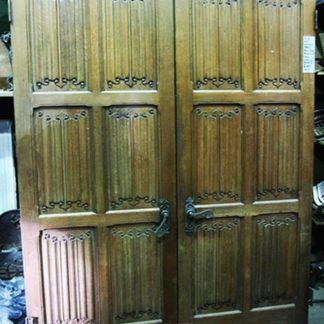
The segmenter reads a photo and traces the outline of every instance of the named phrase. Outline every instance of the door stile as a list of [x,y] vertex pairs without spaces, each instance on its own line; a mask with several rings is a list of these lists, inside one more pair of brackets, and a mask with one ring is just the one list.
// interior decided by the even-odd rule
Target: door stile
[[[304,216],[301,220],[300,226],[299,251],[300,256],[299,263],[299,280],[298,284],[299,297],[297,301],[297,313],[296,318],[299,323],[307,323],[308,305],[305,301],[309,298],[308,294],[309,274],[309,260],[311,237],[311,227],[312,221],[311,214],[312,196],[313,174],[313,136],[314,92],[315,76],[311,73],[303,73],[301,88],[302,94],[301,105],[303,108],[302,125],[300,135],[300,147],[302,159],[301,161],[300,180],[301,191],[299,207],[299,213]],[[314,23],[315,1],[302,1],[302,28],[303,32],[300,36],[314,36]],[[300,52],[303,53],[303,47]],[[301,39],[301,47],[303,43]]]
[[[18,174],[18,185],[19,191],[24,193],[26,199],[20,201],[20,209],[24,209],[26,212],[24,216],[25,221],[21,222],[22,236],[22,241],[24,260],[24,275],[31,279],[25,282],[26,306],[28,308],[30,317],[37,317],[43,313],[42,300],[42,291],[41,282],[36,279],[41,277],[40,264],[38,256],[40,254],[39,247],[38,225],[35,221],[35,215],[36,187],[29,184],[33,183],[34,174],[30,167],[33,163],[32,146],[32,138],[31,118],[26,118],[26,112],[27,110],[29,114],[31,105],[31,92],[28,83],[29,76],[28,51],[27,33],[28,27],[26,19],[27,13],[27,7],[25,0],[18,0],[12,2],[12,46],[19,49],[15,54],[13,60],[13,74],[15,77],[15,93],[20,93],[14,96],[14,106],[25,107],[25,111],[15,109],[16,139],[16,154],[19,161]],[[44,320],[41,315],[40,320]]]
[[163,271],[165,278],[163,283],[164,299],[163,322],[168,323],[177,323],[178,299],[178,294],[177,287],[178,283],[177,244],[177,211],[176,206],[177,202],[176,189],[176,119],[175,92],[175,84],[174,77],[175,73],[174,50],[174,1],[165,1],[163,0],[159,2],[159,14],[158,21],[160,33],[158,37],[158,50],[161,58],[158,66],[160,78],[159,83],[159,101],[161,121],[160,125],[161,137],[161,173],[160,177],[161,181],[161,198],[167,200],[170,205],[170,214],[169,218],[170,224],[170,233],[163,239],[163,259],[164,257]]
[[192,160],[190,152],[191,142],[190,128],[191,122],[190,115],[184,113],[186,109],[191,109],[192,105],[192,99],[190,93],[192,86],[190,74],[190,45],[188,33],[191,33],[189,18],[189,1],[183,0],[177,0],[175,3],[175,19],[176,23],[175,28],[176,32],[175,35],[176,53],[175,57],[176,63],[176,74],[177,130],[177,200],[178,222],[178,282],[179,300],[178,323],[189,323],[191,319],[191,314],[192,276],[191,269],[188,265],[188,260],[191,260],[192,240],[185,235],[185,215],[184,206],[186,197],[191,196],[191,177],[190,173]]

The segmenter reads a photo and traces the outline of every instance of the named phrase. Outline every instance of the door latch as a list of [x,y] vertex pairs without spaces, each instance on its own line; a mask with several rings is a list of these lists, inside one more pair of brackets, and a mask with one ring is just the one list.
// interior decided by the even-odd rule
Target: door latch
[[169,234],[169,225],[170,205],[167,199],[161,199],[160,202],[159,206],[160,210],[160,223],[156,230],[156,234],[158,238],[163,238]]
[[185,230],[186,234],[191,235],[194,233],[197,221],[198,222],[207,219],[211,219],[213,216],[213,211],[212,209],[208,209],[200,212],[197,212],[197,211],[194,204],[194,200],[192,197],[188,197],[185,202]]

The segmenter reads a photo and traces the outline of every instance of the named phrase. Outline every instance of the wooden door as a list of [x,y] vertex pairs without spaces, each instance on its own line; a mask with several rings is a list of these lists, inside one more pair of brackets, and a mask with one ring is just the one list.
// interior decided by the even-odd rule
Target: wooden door
[[[179,225],[179,315],[181,323],[201,322],[208,323],[306,323],[307,292],[312,168],[312,125],[313,75],[303,73],[303,36],[314,34],[312,21],[314,2],[297,0],[189,0],[177,0],[176,5],[176,51],[178,111],[178,149],[179,183],[178,191]],[[187,197],[193,198],[187,206],[187,218],[185,208]],[[195,212],[204,212],[194,220]]]
[[302,43],[304,35],[312,35],[313,1],[289,0],[175,0],[13,0],[15,103],[20,195],[28,316],[28,323],[189,323],[198,321],[212,323],[305,323],[310,219],[312,159],[312,102],[313,76],[302,72]]
[[15,101],[20,193],[28,317],[30,323],[79,323],[176,322],[177,311],[175,206],[176,202],[174,78],[174,50],[173,9],[172,0],[13,0],[13,11],[15,86]]

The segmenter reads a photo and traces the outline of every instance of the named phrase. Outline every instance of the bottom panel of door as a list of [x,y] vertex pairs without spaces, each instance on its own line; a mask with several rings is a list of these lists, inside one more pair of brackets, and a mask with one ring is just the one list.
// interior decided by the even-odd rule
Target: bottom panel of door
[[[163,315],[163,240],[157,238],[156,232],[157,224],[135,224],[133,225],[117,225],[105,228],[106,238],[100,243],[97,228],[79,228],[49,229],[42,231],[40,235],[41,260],[45,317],[46,324],[95,323],[101,324],[100,318],[109,318],[109,323],[132,323],[137,322],[146,323],[161,323]],[[107,258],[102,260],[98,257],[106,252]],[[101,269],[105,270],[100,274]]]
[[247,217],[218,217],[197,223],[194,229],[194,233],[188,241],[191,251],[187,256],[186,263],[191,270],[191,276],[186,284],[187,292],[191,291],[191,308],[186,310],[187,319],[182,318],[180,313],[180,323],[188,323],[198,321],[209,323],[295,323],[290,319],[294,318],[297,305],[298,282],[299,220],[298,215],[294,213],[276,213]]

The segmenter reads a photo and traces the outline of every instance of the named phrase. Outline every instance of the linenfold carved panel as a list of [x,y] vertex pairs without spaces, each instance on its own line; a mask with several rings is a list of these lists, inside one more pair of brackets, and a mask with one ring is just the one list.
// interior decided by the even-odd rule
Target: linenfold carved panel
[[300,72],[301,68],[300,43],[300,6],[301,8],[300,0],[255,0],[255,40],[257,57],[255,59],[256,64],[255,85],[255,89],[272,90],[270,89],[281,90],[292,90],[300,88]]
[[193,174],[195,197],[197,203],[216,203],[237,202],[241,200],[242,166],[242,154],[243,142],[242,138],[243,130],[243,111],[241,106],[225,105],[203,105],[195,107],[192,114],[193,122]]
[[297,198],[299,187],[298,181],[299,157],[299,148],[300,110],[298,106],[294,105],[285,105],[280,104],[276,105],[259,105],[255,107],[256,111],[257,147],[257,155],[256,199],[261,200],[282,199]]
[[111,308],[109,313],[111,314],[110,323],[127,323],[140,321],[159,320],[162,316],[163,285],[162,284],[163,277],[162,270],[162,242],[156,239],[156,225],[139,225],[131,226],[125,225],[111,228],[108,231],[108,257],[110,266],[109,281],[111,301]]
[[45,313],[46,323],[58,323],[62,324],[73,323],[86,323],[93,324],[95,319],[95,296],[94,266],[95,260],[94,249],[96,244],[94,231],[90,229],[63,229],[61,230],[46,230],[42,232],[41,239],[42,267],[44,293]]
[[159,120],[157,107],[151,106],[145,106],[141,107],[135,106],[133,107],[112,107],[106,108],[106,156],[108,169],[106,182],[108,187],[108,197],[109,205],[108,209],[129,209],[138,208],[157,207],[159,196],[159,187],[158,182],[160,170],[159,159],[160,159],[159,138],[158,130],[159,126]]
[[266,215],[254,217],[253,222],[253,251],[252,255],[253,259],[252,277],[253,307],[261,307],[294,303],[296,294],[296,277],[298,269],[297,260],[297,247],[298,238],[297,234],[298,228],[298,217],[294,214],[281,214],[279,215]]
[[237,217],[225,218],[216,220],[206,221],[197,226],[197,236],[194,241],[194,255],[193,259],[194,275],[194,299],[194,307],[196,315],[237,310],[241,308],[240,289],[240,270],[242,261],[241,238],[241,220]]
[[103,61],[104,81],[103,90],[123,90],[128,89],[145,90],[156,89],[158,84],[157,63],[157,5],[156,0],[104,0],[102,3],[102,24],[103,28],[102,35],[102,52]]
[[233,0],[224,1],[216,0],[191,0],[192,14],[192,42],[193,50],[192,54],[193,58],[193,80],[195,89],[229,90],[242,88],[241,65],[241,5],[241,1]]
[[38,108],[34,110],[33,116],[36,170],[38,188],[38,206],[40,214],[50,214],[80,212],[85,212],[92,209],[92,195],[91,180],[92,176],[90,150],[90,122],[91,118],[89,109],[85,107],[58,107],[54,108]]
[[87,22],[89,1],[83,0],[71,1],[47,0],[28,0],[30,18],[29,25],[30,31],[31,57],[31,70],[33,91],[55,91],[78,90],[88,89],[88,72],[87,65],[88,55],[87,51],[88,45],[88,30]]

